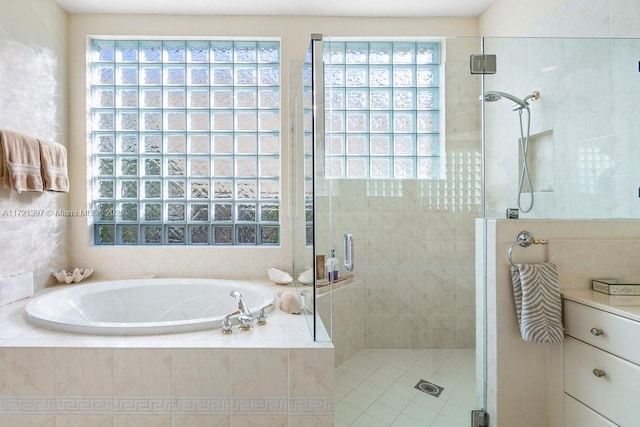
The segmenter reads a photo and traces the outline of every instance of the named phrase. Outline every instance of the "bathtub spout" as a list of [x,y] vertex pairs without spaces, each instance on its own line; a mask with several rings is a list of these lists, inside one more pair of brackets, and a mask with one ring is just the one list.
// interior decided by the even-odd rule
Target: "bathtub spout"
[[237,290],[233,290],[229,295],[236,298],[236,302],[241,313],[238,316],[238,320],[240,324],[240,328],[244,330],[252,329],[254,318],[252,314],[247,307],[247,306],[241,293]]

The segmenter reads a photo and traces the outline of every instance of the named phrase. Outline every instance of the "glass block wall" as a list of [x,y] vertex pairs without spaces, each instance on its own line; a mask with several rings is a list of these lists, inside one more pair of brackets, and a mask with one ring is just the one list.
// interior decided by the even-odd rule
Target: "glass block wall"
[[334,178],[409,179],[430,179],[439,177],[439,73],[440,47],[438,43],[428,42],[331,42],[325,44],[326,128],[326,176]]
[[94,215],[94,239],[96,245],[245,245],[278,245],[280,240],[280,44],[276,41],[226,41],[94,40],[92,44],[91,67],[91,111],[92,195]]
[[[439,120],[440,101],[439,86],[440,44],[433,42],[349,42],[332,41],[324,43],[326,128],[325,177],[339,179],[366,179],[376,187],[402,188],[402,184],[382,183],[379,180],[426,179],[440,178],[440,139]],[[313,121],[312,100],[311,53],[309,49],[304,66],[305,196],[307,234],[306,239],[308,245],[312,245],[312,143]],[[377,196],[381,189],[372,191]]]

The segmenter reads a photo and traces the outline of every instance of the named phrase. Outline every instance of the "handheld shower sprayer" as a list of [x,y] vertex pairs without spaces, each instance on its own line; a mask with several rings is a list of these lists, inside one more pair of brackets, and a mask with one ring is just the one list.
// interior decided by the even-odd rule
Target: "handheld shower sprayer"
[[[534,191],[532,182],[529,171],[528,157],[531,117],[529,106],[529,102],[538,100],[540,97],[540,92],[536,90],[522,99],[505,92],[495,91],[489,91],[479,98],[487,102],[494,102],[504,98],[515,102],[513,111],[518,111],[520,122],[520,145],[523,162],[522,170],[520,176],[518,195],[518,207],[521,212],[526,213],[532,211],[534,204]],[[530,194],[530,203],[525,209],[521,202],[525,180]],[[527,127],[525,136],[522,115],[523,110],[527,110]]]
[[495,91],[488,91],[480,99],[484,99],[485,102],[495,102],[503,98],[508,99],[514,102],[514,111],[523,108],[528,109],[529,104],[528,101],[531,100],[535,100],[539,99],[540,95],[539,91],[535,91],[527,96],[523,100],[511,94],[505,92]]

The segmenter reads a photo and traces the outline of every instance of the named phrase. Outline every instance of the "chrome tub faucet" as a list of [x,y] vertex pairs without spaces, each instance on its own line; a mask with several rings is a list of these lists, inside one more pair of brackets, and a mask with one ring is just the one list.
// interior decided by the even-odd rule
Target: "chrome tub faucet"
[[232,290],[229,296],[235,297],[240,313],[238,316],[238,319],[241,329],[246,330],[253,328],[254,317],[248,308],[245,302],[241,293],[236,290]]

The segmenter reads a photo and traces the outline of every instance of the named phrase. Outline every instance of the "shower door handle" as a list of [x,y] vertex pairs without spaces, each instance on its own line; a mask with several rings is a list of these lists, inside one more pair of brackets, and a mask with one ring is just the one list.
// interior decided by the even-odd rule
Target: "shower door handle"
[[354,241],[353,237],[351,233],[344,233],[344,245],[343,247],[344,261],[343,265],[347,271],[352,271],[354,267]]

